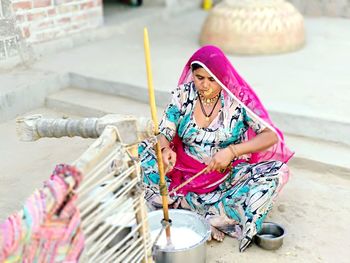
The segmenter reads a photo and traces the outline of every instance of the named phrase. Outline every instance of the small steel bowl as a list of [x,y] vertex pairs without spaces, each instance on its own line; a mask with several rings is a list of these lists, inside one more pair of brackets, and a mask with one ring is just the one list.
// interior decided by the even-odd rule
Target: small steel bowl
[[281,247],[283,243],[283,239],[286,233],[284,228],[280,225],[272,222],[265,222],[262,224],[262,228],[255,237],[254,240],[257,245],[267,250],[275,250]]

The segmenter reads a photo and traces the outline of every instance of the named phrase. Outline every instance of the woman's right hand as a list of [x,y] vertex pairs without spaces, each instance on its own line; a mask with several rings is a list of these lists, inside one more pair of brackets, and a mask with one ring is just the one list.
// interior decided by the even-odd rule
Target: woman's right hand
[[163,162],[165,171],[170,172],[173,168],[176,162],[176,153],[169,147],[167,147],[163,149],[162,154]]

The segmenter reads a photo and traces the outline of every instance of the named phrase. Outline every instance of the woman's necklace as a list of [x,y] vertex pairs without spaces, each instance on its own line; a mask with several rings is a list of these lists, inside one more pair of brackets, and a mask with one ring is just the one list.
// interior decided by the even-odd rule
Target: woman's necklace
[[214,101],[215,103],[217,99],[220,95],[220,91],[217,95],[212,98],[206,98],[203,94],[199,93],[200,98],[202,102],[205,106],[210,106],[214,104]]
[[204,114],[205,118],[205,119],[208,123],[210,119],[209,119],[212,114],[213,114],[214,109],[215,109],[218,102],[220,98],[219,94],[213,98],[211,99],[215,99],[216,97],[216,101],[210,113],[208,114],[206,113],[201,97],[201,95],[199,99],[201,109],[203,114]]

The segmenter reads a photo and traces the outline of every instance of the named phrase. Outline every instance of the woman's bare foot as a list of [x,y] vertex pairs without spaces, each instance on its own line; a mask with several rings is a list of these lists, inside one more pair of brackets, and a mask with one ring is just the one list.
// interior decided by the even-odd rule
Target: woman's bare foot
[[213,239],[217,241],[222,242],[224,239],[225,235],[226,234],[222,232],[218,229],[212,226],[211,227],[211,236],[210,240]]

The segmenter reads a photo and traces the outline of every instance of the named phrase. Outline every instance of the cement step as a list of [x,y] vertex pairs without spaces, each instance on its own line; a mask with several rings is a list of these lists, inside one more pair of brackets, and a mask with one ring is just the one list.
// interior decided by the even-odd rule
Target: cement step
[[[302,109],[297,105],[289,105],[289,111],[286,111],[282,103],[268,109],[271,117],[276,125],[282,130],[287,133],[305,137],[310,137],[328,141],[339,142],[350,146],[350,122],[346,119],[339,119],[335,120],[331,115],[321,117],[315,113],[311,113]],[[146,87],[122,82],[117,82],[113,80],[97,78],[70,72],[69,75],[71,85],[82,89],[102,93],[110,94],[116,96],[121,96],[145,103],[148,103],[148,91]],[[156,100],[159,106],[165,107],[169,100],[170,91],[159,90],[155,91]]]
[[[121,97],[95,92],[72,88],[68,88],[48,96],[46,99],[46,107],[59,111],[63,109],[65,112],[69,112],[84,117],[101,117],[107,114],[111,113],[128,114],[138,116],[143,116],[150,117],[150,110],[147,104],[127,98]],[[160,113],[157,115],[161,115],[161,109]]]
[[[74,88],[69,88],[60,91],[47,97],[46,102],[46,106],[55,110],[67,112],[76,115],[88,117],[100,117],[106,114],[112,113],[127,114],[138,116],[143,116],[150,117],[148,104],[137,101],[128,98]],[[319,139],[315,140],[308,137],[303,137],[292,134],[287,134],[286,139],[289,147],[295,151],[296,153],[290,164],[293,166],[318,172],[329,172],[336,174],[350,176],[350,147],[344,144],[336,143]],[[158,116],[161,116],[163,109],[158,107]]]
[[315,171],[321,173],[329,173],[350,176],[350,147],[346,145],[322,140],[317,140],[305,137],[297,136],[288,134],[284,137],[286,137],[287,145],[291,147],[295,152],[295,156],[291,159],[290,164],[297,167],[301,168]]
[[51,93],[56,92],[69,83],[69,79],[67,74],[59,74],[51,72],[32,69],[24,70],[19,70],[10,74],[1,74],[1,68],[0,70],[0,123],[8,121],[16,117],[17,116],[43,106],[46,96]]

